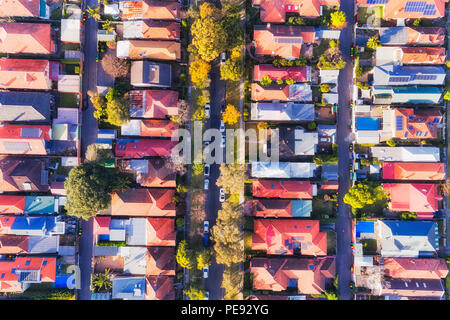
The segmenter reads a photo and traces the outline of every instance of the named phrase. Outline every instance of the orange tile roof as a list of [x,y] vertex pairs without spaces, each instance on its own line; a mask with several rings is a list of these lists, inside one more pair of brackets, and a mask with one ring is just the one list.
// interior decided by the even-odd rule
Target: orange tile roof
[[447,265],[444,259],[429,259],[407,258],[384,258],[384,270],[385,276],[395,278],[404,278],[427,279],[437,279],[446,278],[449,272]]
[[145,300],[175,300],[175,292],[173,286],[174,282],[172,277],[160,276],[150,276],[146,278],[146,293]]
[[394,133],[394,137],[404,139],[418,138],[423,139],[433,139],[437,137],[437,125],[441,122],[442,118],[440,111],[436,110],[415,110],[412,108],[394,108],[394,115],[396,123],[402,118],[402,123],[401,127],[395,125]]
[[288,79],[292,79],[297,82],[304,82],[309,81],[308,76],[308,66],[290,67],[275,68],[270,64],[263,64],[254,66],[253,81],[261,81],[263,77],[268,76],[272,79],[276,80],[281,79],[285,80]]
[[145,38],[155,40],[180,40],[180,30],[181,28],[179,23],[172,21],[164,21],[144,20],[142,25],[143,25],[142,33]]
[[131,108],[143,118],[166,118],[167,116],[178,115],[178,92],[173,90],[159,90],[155,89],[153,90],[133,90],[130,94],[130,104]]
[[265,55],[278,56],[284,58],[300,58],[301,48],[303,43],[310,43],[314,42],[315,32],[314,27],[282,26],[284,25],[274,25],[269,27],[265,26],[254,26],[254,32],[253,36],[255,48],[255,55]]
[[50,70],[50,64],[48,60],[18,59],[14,59],[0,58],[0,88],[7,89],[22,89],[47,90],[51,89]]
[[166,20],[176,20],[180,19],[181,7],[179,1],[153,1],[146,0],[142,1],[126,1],[122,2],[122,19],[143,19]]
[[40,17],[40,0],[4,0],[0,2],[0,17]]
[[148,247],[147,254],[147,260],[146,275],[157,276],[161,275],[166,276],[175,276],[175,247]]
[[272,85],[269,87],[264,87],[257,83],[252,83],[251,88],[251,99],[255,101],[274,101],[272,100],[289,101],[289,85]]
[[250,263],[250,269],[253,276],[253,288],[257,290],[268,290],[277,292],[287,290],[290,280],[297,280],[298,294],[321,294],[325,289],[326,279],[334,278],[335,272],[335,262],[334,257],[321,257],[312,259],[294,258],[262,258],[258,257],[252,259]]
[[444,43],[445,37],[445,29],[438,27],[417,27],[413,28],[409,27],[408,30],[408,44],[433,44],[440,45]]
[[[43,171],[45,168],[45,164],[43,160],[36,158],[8,158],[0,159],[0,191],[5,192],[28,191],[35,191],[46,192],[49,188],[47,179],[47,184],[42,180],[43,176]],[[25,185],[29,186],[31,189],[25,189]]]
[[244,210],[247,215],[261,217],[292,217],[292,200],[278,199],[260,199],[258,200],[255,199],[246,201],[244,206]]
[[173,136],[178,129],[178,125],[170,120],[151,119],[141,120],[141,127],[140,136],[147,137],[156,137],[169,138]]
[[146,173],[140,172],[139,174],[131,169],[131,160],[119,160],[119,165],[122,170],[132,173],[136,174],[136,182],[145,187],[176,188],[176,171],[171,168],[167,165],[167,160],[160,158],[153,158],[155,159],[143,160],[148,162],[148,172]]
[[445,180],[445,167],[443,163],[431,163],[409,162],[384,162],[382,169],[382,175],[383,179],[390,180]]
[[398,183],[387,184],[383,184],[383,189],[390,194],[390,209],[393,211],[408,211],[420,213],[429,212],[436,212],[438,209],[438,199],[437,184],[420,184]]
[[146,227],[147,233],[147,246],[175,246],[175,234],[176,236],[175,227],[175,220],[170,218],[147,218],[147,229]]
[[445,48],[441,47],[406,47],[401,49],[403,54],[402,55],[401,62],[405,64],[441,64],[445,63],[446,57],[446,52]]
[[51,39],[51,28],[50,24],[36,23],[0,23],[0,51],[5,53],[50,54],[54,51],[54,45]]
[[313,185],[308,181],[282,180],[253,180],[252,183],[253,197],[272,197],[298,199],[312,199],[313,195]]
[[[0,127],[0,154],[16,154],[39,155],[47,155],[46,142],[51,141],[50,134],[51,127],[42,125],[5,125]],[[22,146],[21,148],[17,148],[13,145],[16,144]]]
[[155,157],[167,157],[171,156],[172,149],[178,144],[178,142],[169,140],[157,139],[129,139],[127,140],[116,140],[115,153],[116,157],[132,158]]
[[[435,14],[431,15],[430,14],[424,15],[423,11],[420,12],[418,11],[415,12],[405,11],[406,6],[408,2],[416,2],[418,1],[402,0],[388,0],[386,4],[383,5],[383,19],[415,19],[420,18],[433,19],[445,16],[445,4],[449,0],[422,0],[419,2],[424,2],[428,5],[433,5],[436,10]],[[367,4],[367,0],[357,0],[357,4],[360,6],[370,6],[370,4]],[[380,4],[373,4],[376,6],[380,6]]]
[[175,205],[172,201],[175,194],[175,189],[151,188],[136,189],[130,188],[123,192],[115,193],[112,195],[111,210],[111,215],[124,216],[175,216]]
[[23,213],[25,205],[25,196],[15,195],[0,195],[0,213],[3,214],[10,214]]
[[293,254],[295,245],[300,249],[302,255],[326,255],[327,251],[327,238],[325,232],[320,232],[320,222],[317,220],[309,220],[287,219],[282,220],[272,219],[254,219],[254,230],[252,240],[252,250],[263,250],[270,254]]
[[181,56],[181,45],[179,42],[169,41],[147,40],[122,40],[128,42],[129,44],[128,58],[133,59],[146,59],[169,60],[179,60]]
[[16,255],[18,254],[27,253],[28,251],[28,236],[2,235],[0,235],[0,254],[12,254]]

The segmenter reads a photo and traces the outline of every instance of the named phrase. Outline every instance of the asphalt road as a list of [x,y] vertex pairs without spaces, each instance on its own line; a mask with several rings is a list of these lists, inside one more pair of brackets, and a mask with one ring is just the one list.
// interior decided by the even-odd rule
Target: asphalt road
[[352,275],[350,269],[353,262],[353,254],[350,245],[352,240],[351,217],[349,207],[343,202],[343,198],[351,185],[349,161],[350,161],[349,151],[350,137],[351,111],[349,104],[351,98],[352,86],[352,78],[353,62],[350,57],[350,49],[352,45],[354,20],[354,0],[341,0],[340,10],[345,11],[347,18],[347,26],[341,31],[340,40],[340,48],[347,63],[345,68],[340,71],[338,82],[339,103],[340,107],[338,111],[337,128],[339,188],[338,191],[338,218],[336,224],[337,243],[336,264],[336,272],[339,277],[339,291],[341,300],[348,300],[352,299],[352,295],[349,284],[352,279]]
[[[83,98],[88,104],[88,108],[83,110],[82,117],[81,135],[82,141],[82,155],[83,161],[87,146],[95,142],[97,133],[98,125],[97,121],[93,116],[94,108],[86,94],[88,90],[96,90],[96,83],[97,79],[96,75],[97,69],[96,63],[97,49],[97,23],[94,19],[90,18],[86,21],[84,34],[85,38],[83,50],[84,54],[84,71],[82,83],[83,94]],[[83,220],[81,226],[83,230],[79,245],[79,264],[81,275],[81,288],[78,293],[78,300],[90,300],[91,293],[90,288],[90,278],[92,271],[93,237],[93,218],[88,221]],[[97,0],[87,0],[83,2],[83,10],[88,6],[97,6]]]
[[[217,64],[212,66],[210,75],[211,79],[210,96],[211,113],[210,118],[205,125],[205,129],[214,128],[219,129],[221,117],[220,109],[223,104],[225,104],[226,82],[220,79],[220,72],[219,65]],[[219,200],[219,188],[216,184],[216,181],[219,176],[220,172],[219,168],[221,164],[212,164],[210,168],[209,185],[209,189],[207,192],[207,197],[205,203],[205,210],[206,218],[210,224],[210,229],[215,223],[218,211],[221,209],[221,204]],[[205,289],[209,291],[210,296],[210,300],[222,300],[224,293],[224,289],[221,288],[222,276],[224,269],[224,265],[216,263],[214,258],[213,262],[209,269],[209,277],[204,281]]]

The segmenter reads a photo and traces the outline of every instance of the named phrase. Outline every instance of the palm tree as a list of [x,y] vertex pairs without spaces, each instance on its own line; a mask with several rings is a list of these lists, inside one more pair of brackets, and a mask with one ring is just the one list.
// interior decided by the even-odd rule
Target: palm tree
[[114,30],[114,26],[111,22],[110,20],[106,20],[103,24],[102,28],[108,32],[112,32]]
[[88,6],[86,10],[88,14],[89,19],[90,18],[92,17],[94,20],[99,21],[101,18],[100,11],[100,7],[90,7]]
[[375,50],[377,47],[381,46],[381,43],[379,39],[375,36],[369,38],[366,45],[369,49]]
[[103,290],[103,291],[107,291],[112,288],[112,281],[109,274],[110,270],[111,269],[105,269],[105,273],[93,274],[92,277],[91,281],[93,289],[93,291],[99,292]]

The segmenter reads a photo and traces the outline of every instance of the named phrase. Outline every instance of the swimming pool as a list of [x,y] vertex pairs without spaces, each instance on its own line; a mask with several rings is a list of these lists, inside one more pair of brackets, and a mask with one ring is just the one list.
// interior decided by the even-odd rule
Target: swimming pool
[[55,281],[53,284],[53,288],[61,288],[74,289],[75,287],[75,279],[74,274],[62,274],[56,276]]

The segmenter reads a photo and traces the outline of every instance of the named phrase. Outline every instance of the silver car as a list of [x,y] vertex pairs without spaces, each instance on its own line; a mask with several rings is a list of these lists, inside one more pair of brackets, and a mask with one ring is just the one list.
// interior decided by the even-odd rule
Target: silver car
[[225,193],[223,188],[220,188],[219,193],[220,193],[219,198],[219,199],[221,203],[225,201]]

